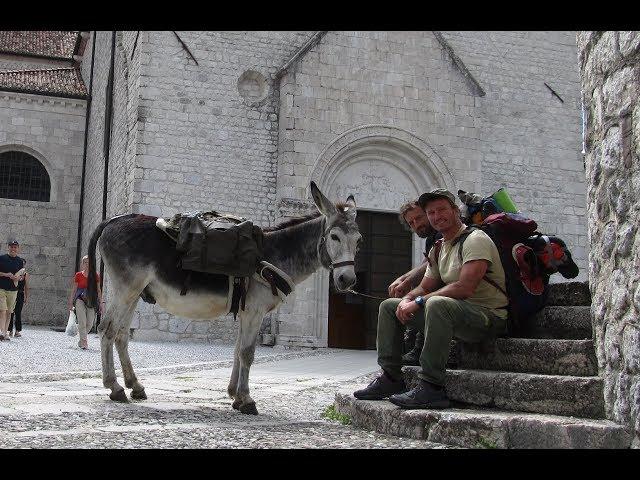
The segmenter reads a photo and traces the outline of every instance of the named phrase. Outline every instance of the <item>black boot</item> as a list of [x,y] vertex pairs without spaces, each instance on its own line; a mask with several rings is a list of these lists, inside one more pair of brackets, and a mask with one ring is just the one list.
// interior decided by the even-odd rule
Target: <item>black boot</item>
[[361,400],[383,400],[391,395],[404,392],[407,390],[406,385],[403,379],[395,381],[383,372],[365,388],[354,392],[354,397]]
[[424,343],[424,336],[423,332],[417,332],[415,342],[413,348],[402,357],[402,365],[418,366],[420,357]]
[[392,403],[404,409],[423,409],[446,408],[450,407],[450,402],[443,387],[439,387],[423,380],[420,380],[417,386],[411,390],[405,393],[393,395],[388,398]]
[[414,346],[417,333],[417,330],[409,327],[406,327],[403,337],[403,352],[408,353]]

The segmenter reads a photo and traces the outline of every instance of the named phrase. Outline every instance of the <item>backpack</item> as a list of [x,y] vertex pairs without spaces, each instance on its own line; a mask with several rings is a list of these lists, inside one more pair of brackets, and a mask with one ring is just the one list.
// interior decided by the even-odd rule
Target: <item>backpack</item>
[[[474,230],[483,230],[496,245],[505,274],[506,291],[485,275],[483,279],[504,293],[508,299],[508,303],[505,307],[508,313],[508,335],[513,336],[521,332],[529,316],[541,310],[547,304],[549,275],[535,268],[529,269],[529,276],[523,276],[522,268],[514,258],[513,251],[516,246],[524,246],[525,261],[535,263],[535,252],[524,243],[536,233],[537,226],[536,222],[519,214],[507,213],[490,214],[481,224],[468,226],[459,237],[454,240],[453,245],[458,244],[458,256],[462,264],[462,248],[465,241]],[[443,240],[436,241],[435,247],[435,258],[437,263]],[[526,283],[533,281],[537,284],[535,289]]]

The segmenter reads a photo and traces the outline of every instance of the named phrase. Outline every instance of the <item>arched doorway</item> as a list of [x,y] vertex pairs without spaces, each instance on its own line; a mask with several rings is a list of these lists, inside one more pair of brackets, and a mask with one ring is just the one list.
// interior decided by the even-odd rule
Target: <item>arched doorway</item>
[[[353,290],[366,295],[382,298],[386,298],[389,284],[412,266],[412,234],[400,224],[396,214],[359,210],[357,221],[363,240],[355,260],[355,269],[358,280]],[[328,328],[328,347],[355,349],[375,349],[376,343],[377,321],[378,310],[381,300],[353,294],[336,292],[331,279],[329,285]]]

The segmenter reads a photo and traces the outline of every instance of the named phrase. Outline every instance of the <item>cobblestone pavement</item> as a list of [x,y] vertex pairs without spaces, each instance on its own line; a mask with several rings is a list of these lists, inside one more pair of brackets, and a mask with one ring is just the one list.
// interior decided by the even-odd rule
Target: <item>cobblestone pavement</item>
[[145,385],[148,400],[123,404],[110,401],[101,381],[98,342],[96,335],[90,335],[91,350],[83,351],[73,347],[76,339],[57,332],[34,328],[26,330],[23,337],[0,344],[5,373],[0,378],[0,448],[352,448],[446,448],[441,445],[370,432],[324,418],[322,414],[332,404],[336,391],[351,391],[367,383],[377,369],[374,352],[332,349],[298,350],[258,347],[250,378],[250,389],[260,414],[256,416],[244,415],[232,409],[226,390],[229,377],[233,347],[229,345],[135,342],[130,343],[131,357],[140,381]]

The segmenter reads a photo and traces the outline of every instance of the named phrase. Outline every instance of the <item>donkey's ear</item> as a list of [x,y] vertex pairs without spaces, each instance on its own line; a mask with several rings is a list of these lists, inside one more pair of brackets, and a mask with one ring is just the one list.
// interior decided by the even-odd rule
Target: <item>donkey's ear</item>
[[355,219],[356,215],[356,205],[354,196],[350,194],[345,203],[346,204],[345,213]]
[[312,181],[310,185],[312,196],[317,207],[322,214],[328,217],[336,214],[337,210],[334,204],[326,198],[324,194],[320,191],[316,184]]

